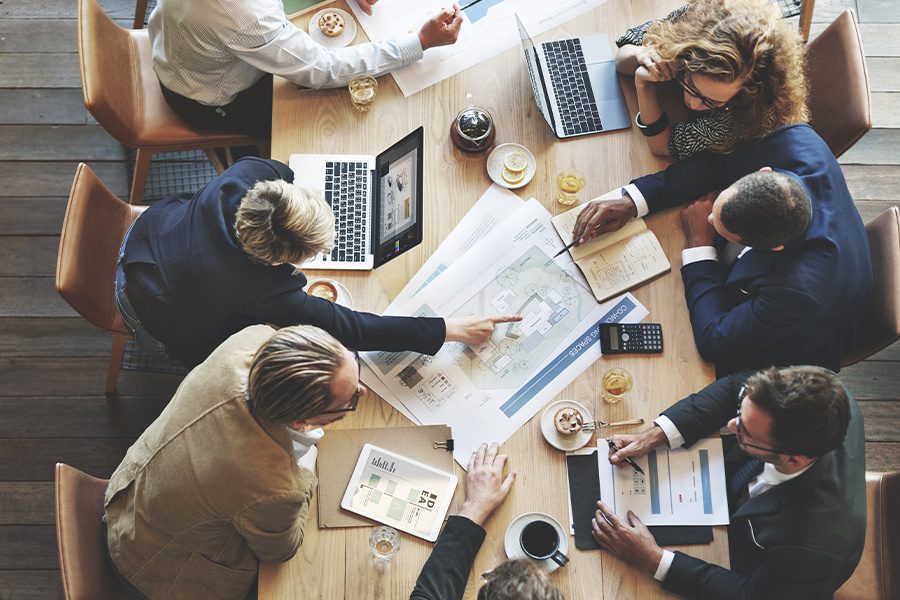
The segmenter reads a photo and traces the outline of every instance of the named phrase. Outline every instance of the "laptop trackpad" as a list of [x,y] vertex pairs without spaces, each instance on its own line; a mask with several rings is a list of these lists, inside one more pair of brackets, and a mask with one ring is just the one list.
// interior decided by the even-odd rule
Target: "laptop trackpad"
[[620,93],[618,80],[614,62],[605,62],[603,63],[589,64],[587,67],[588,73],[597,101],[606,100],[614,100],[620,97]]

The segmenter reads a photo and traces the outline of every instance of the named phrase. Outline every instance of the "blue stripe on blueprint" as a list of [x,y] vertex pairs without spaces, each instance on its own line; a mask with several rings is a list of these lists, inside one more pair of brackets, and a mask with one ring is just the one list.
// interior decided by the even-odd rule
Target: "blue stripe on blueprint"
[[700,449],[699,455],[701,474],[701,481],[703,500],[703,508],[704,514],[713,514],[712,498],[711,491],[711,482],[709,462],[709,454],[708,450]]
[[605,315],[589,330],[547,365],[537,374],[520,388],[510,399],[500,406],[500,410],[509,418],[514,415],[549,384],[554,378],[560,374],[585,351],[595,345],[599,340],[599,323],[614,323],[619,322],[629,314],[636,306],[630,298],[624,297],[621,302],[614,307]]

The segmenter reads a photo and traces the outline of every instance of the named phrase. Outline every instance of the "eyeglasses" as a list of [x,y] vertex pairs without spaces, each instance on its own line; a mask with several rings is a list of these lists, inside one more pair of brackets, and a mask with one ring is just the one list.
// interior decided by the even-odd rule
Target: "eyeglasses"
[[[359,400],[364,390],[358,383],[356,391],[347,404],[341,408],[321,410],[319,414],[337,414],[355,411]],[[358,351],[353,352],[361,374],[361,365]]]
[[751,448],[773,454],[783,454],[783,451],[773,448],[765,447],[748,443],[743,440],[743,436],[748,435],[742,426],[741,421],[741,410],[739,407],[736,412],[736,419],[737,441],[740,446],[746,448]]
[[708,108],[714,110],[726,107],[731,101],[731,99],[726,101],[717,101],[708,98],[699,92],[691,83],[687,81],[684,74],[679,74],[676,79],[684,91],[693,97],[699,100]]

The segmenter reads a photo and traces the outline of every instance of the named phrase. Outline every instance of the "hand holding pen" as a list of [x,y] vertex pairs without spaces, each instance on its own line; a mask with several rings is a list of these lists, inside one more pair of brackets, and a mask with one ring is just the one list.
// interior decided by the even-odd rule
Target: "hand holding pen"
[[[630,458],[628,457],[624,457],[624,460],[636,471],[643,475],[645,474],[641,467]],[[620,449],[612,440],[611,438],[607,438],[607,442],[611,451],[613,451],[613,455],[619,451]]]
[[573,231],[573,240],[553,256],[548,263],[572,248],[580,245],[601,234],[619,230],[631,219],[637,217],[637,208],[629,196],[623,194],[623,197],[616,200],[594,200],[588,203],[578,216]]
[[658,446],[668,446],[668,439],[663,430],[656,424],[642,432],[631,434],[617,434],[606,439],[610,449],[609,460],[611,464],[616,465],[625,460],[643,475],[643,471],[634,464],[631,459],[644,456]]

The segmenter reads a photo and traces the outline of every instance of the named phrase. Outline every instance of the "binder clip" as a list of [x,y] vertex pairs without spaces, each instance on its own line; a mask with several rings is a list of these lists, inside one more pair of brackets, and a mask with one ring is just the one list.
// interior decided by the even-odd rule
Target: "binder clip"
[[433,449],[444,449],[448,451],[454,451],[454,439],[447,439],[446,441],[442,442],[437,441],[433,443]]

